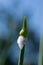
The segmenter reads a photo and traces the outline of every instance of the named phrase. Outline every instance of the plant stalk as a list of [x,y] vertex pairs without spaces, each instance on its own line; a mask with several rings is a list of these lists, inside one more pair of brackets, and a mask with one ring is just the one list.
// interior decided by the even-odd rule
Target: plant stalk
[[[41,35],[40,45],[39,52],[39,64],[37,65],[43,65],[43,30],[42,28]],[[43,29],[43,26],[42,27]]]
[[24,56],[25,44],[21,50],[20,49],[20,54],[19,61],[18,65],[23,65]]

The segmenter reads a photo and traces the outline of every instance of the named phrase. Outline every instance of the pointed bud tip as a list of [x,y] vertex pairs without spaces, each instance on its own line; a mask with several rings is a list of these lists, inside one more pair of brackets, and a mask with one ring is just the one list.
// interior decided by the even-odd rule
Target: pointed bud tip
[[24,16],[24,19],[26,19],[26,16]]
[[28,32],[27,25],[26,16],[24,16],[23,26],[20,32],[20,35],[23,35],[24,37],[28,37]]

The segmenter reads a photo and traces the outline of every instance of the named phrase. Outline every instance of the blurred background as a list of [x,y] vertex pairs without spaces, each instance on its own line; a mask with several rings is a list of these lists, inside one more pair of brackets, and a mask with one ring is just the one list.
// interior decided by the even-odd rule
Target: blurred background
[[[24,54],[24,65],[38,65],[38,59],[39,57],[38,56],[39,56],[40,33],[41,34],[41,26],[43,22],[42,21],[43,21],[43,0],[0,0],[0,58],[1,58],[1,55],[4,48],[7,46],[7,51],[9,52],[7,53],[8,55],[7,56],[6,62],[5,65],[18,65],[19,53],[20,53],[20,50],[17,44],[17,39],[19,35],[19,32],[21,29],[22,28],[22,24],[23,24],[23,19],[25,15],[27,19],[27,25],[28,25],[28,33],[29,33],[29,36],[26,42],[26,46],[25,46],[25,54]],[[11,42],[8,44],[9,41]],[[9,45],[7,46],[7,44]]]

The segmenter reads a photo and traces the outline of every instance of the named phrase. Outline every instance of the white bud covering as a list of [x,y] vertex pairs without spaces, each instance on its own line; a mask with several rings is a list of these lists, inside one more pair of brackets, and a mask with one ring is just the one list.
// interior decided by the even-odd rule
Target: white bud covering
[[17,40],[17,43],[20,49],[22,49],[25,43],[25,39],[24,36],[19,36]]

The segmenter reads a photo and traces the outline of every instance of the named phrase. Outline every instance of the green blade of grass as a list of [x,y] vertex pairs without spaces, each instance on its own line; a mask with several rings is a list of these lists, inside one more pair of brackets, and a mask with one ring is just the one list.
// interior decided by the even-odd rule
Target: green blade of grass
[[43,65],[43,27],[42,25],[41,35],[40,42],[39,53],[39,64],[37,65]]

